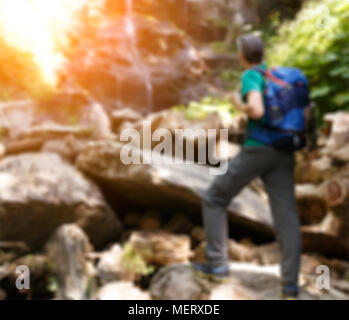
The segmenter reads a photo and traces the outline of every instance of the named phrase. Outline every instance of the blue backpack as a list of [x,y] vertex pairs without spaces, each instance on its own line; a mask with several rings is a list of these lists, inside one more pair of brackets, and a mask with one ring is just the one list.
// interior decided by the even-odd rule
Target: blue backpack
[[283,150],[292,151],[300,150],[306,146],[306,127],[304,109],[310,105],[310,94],[308,80],[300,70],[296,68],[279,67],[274,69],[265,70],[261,68],[257,67],[252,69],[263,75],[266,83],[265,88],[265,123],[259,124],[252,128],[249,134],[250,138]]

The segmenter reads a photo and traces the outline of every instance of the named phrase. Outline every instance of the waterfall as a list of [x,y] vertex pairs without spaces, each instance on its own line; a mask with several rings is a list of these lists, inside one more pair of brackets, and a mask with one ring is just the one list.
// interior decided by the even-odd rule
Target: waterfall
[[134,21],[133,16],[133,0],[125,0],[126,9],[126,13],[125,20],[126,21],[125,30],[130,40],[131,51],[132,51],[139,65],[135,65],[133,68],[139,72],[141,77],[143,77],[145,86],[147,100],[146,103],[148,112],[151,112],[153,108],[153,87],[151,79],[151,73],[147,65],[144,61],[139,52],[137,45],[136,33]]
[[135,27],[132,15],[133,13],[133,0],[125,0],[126,2],[126,31],[129,36],[131,41],[134,45],[136,47],[135,28]]

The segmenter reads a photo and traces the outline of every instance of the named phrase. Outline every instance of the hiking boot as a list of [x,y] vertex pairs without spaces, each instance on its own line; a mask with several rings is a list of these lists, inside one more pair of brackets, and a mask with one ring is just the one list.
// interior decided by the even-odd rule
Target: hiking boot
[[206,263],[203,264],[199,263],[192,263],[192,267],[194,271],[207,278],[210,280],[220,282],[226,280],[229,276],[229,266],[213,267],[210,264]]
[[291,284],[287,285],[283,285],[282,291],[281,294],[281,298],[285,300],[298,300],[299,290],[297,285],[294,285]]

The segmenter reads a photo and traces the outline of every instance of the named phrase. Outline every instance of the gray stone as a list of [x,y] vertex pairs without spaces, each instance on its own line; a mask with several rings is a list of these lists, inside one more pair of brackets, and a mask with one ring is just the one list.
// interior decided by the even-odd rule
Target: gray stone
[[92,243],[98,247],[119,236],[121,229],[121,225],[118,219],[106,202],[97,186],[86,178],[72,166],[66,163],[56,154],[44,153],[32,153],[4,158],[0,165],[0,241],[23,241],[33,249],[42,247],[55,229],[65,223],[75,222],[87,233]]

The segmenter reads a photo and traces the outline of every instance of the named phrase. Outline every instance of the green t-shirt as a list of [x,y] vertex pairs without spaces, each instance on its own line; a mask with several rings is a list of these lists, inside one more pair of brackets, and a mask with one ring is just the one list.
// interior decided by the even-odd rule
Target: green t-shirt
[[[265,82],[263,76],[257,71],[250,69],[244,72],[241,78],[241,82],[242,86],[241,92],[244,102],[247,102],[247,94],[251,91],[260,91],[264,96]],[[246,146],[261,146],[266,145],[263,143],[248,137],[248,134],[251,129],[259,123],[263,123],[265,121],[264,117],[257,121],[249,118],[247,125],[247,138],[244,144]],[[261,64],[260,67],[266,70],[267,68],[266,64]]]

